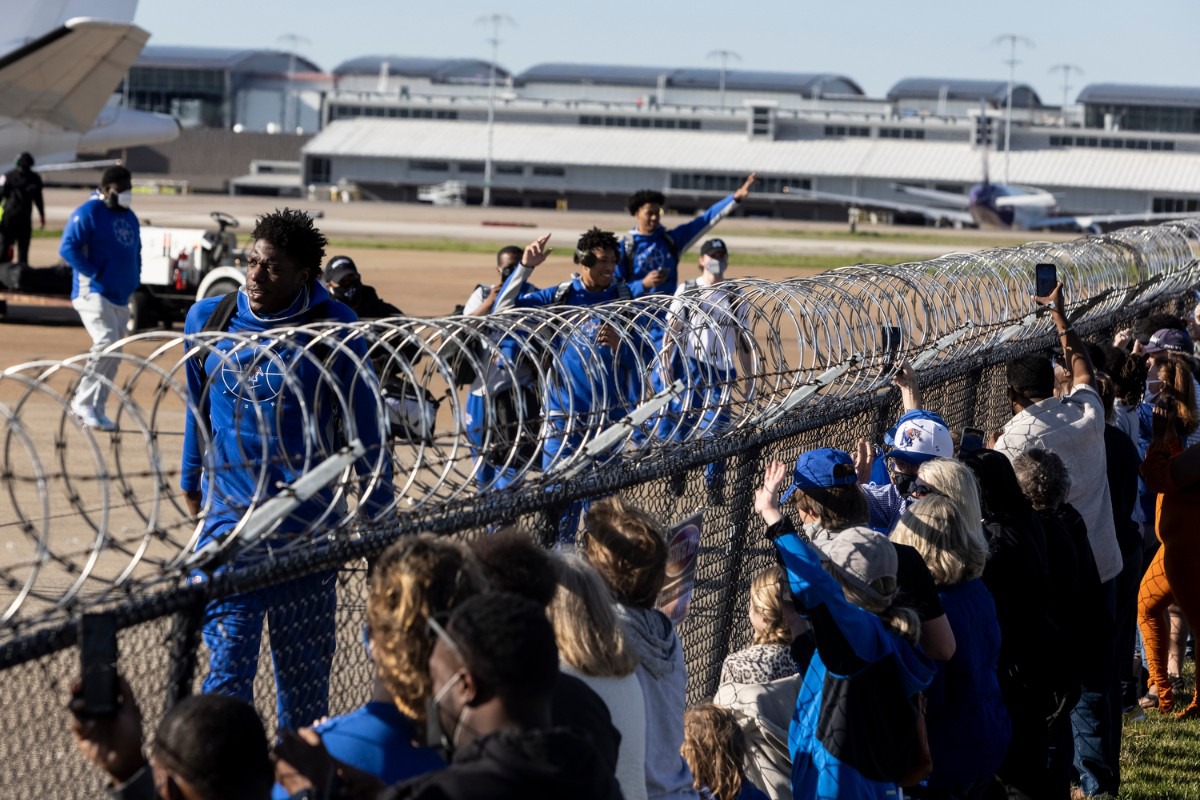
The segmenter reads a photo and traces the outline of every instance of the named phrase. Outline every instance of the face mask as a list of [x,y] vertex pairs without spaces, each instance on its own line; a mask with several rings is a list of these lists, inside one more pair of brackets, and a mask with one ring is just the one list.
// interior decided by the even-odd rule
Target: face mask
[[132,203],[133,195],[132,191],[126,191],[118,194],[117,196],[118,204],[122,207],[128,209],[132,209]]
[[511,276],[515,269],[515,266],[511,265],[503,268],[500,273],[501,277],[501,284],[506,283]]
[[426,729],[425,742],[426,746],[439,750],[447,762],[451,761],[461,727],[465,707],[460,710],[455,721],[455,728],[453,733],[449,738],[442,726],[439,711],[439,703],[453,686],[464,676],[460,670],[446,682],[441,689],[428,700],[426,707]]
[[727,260],[718,260],[709,256],[706,265],[706,270],[711,274],[718,276],[723,274],[727,267]]
[[916,476],[910,475],[896,471],[891,471],[891,478],[901,497],[907,497],[911,492]]
[[338,300],[350,305],[352,305],[358,290],[360,286],[352,283],[347,285],[338,285],[332,292],[333,296]]

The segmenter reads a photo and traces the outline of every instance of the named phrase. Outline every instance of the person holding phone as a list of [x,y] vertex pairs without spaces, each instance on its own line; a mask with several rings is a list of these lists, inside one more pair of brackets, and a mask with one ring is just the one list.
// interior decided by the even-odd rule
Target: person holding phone
[[[1054,368],[1050,357],[1037,352],[1011,360],[1007,366],[1008,396],[1014,415],[1004,426],[994,448],[1011,460],[1028,449],[1041,448],[1057,454],[1067,466],[1072,486],[1066,501],[1078,510],[1087,527],[1088,539],[1104,589],[1105,614],[1116,620],[1116,581],[1124,565],[1117,539],[1105,458],[1105,411],[1089,352],[1065,314],[1065,287],[1058,281],[1049,295],[1035,296],[1036,303],[1050,307],[1050,317],[1057,329],[1063,354],[1062,363],[1070,377],[1071,390],[1055,398]],[[1119,784],[1119,673],[1114,626],[1103,651],[1106,657],[1090,664],[1079,703],[1071,713],[1076,748],[1075,767],[1080,773],[1081,790],[1086,796],[1116,795]]]

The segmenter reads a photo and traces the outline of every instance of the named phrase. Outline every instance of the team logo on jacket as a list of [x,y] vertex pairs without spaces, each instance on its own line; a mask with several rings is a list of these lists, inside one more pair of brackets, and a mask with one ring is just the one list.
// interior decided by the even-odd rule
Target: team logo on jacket
[[648,272],[666,268],[666,255],[663,248],[657,243],[644,250],[639,265]]
[[279,356],[266,347],[265,348],[241,349],[234,352],[225,354],[221,370],[221,375],[225,388],[242,402],[264,402],[273,400],[280,394],[284,380],[284,366],[281,362]]
[[113,228],[114,236],[121,245],[128,248],[133,247],[137,238],[132,226],[122,215],[114,219],[113,224]]

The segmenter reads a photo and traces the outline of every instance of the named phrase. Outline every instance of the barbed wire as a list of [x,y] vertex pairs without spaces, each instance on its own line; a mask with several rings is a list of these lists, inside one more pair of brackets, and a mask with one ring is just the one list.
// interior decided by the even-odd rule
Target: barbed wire
[[[924,369],[981,357],[1034,330],[1036,311],[1030,299],[1034,264],[1054,262],[1069,294],[1072,321],[1084,325],[1176,296],[1199,281],[1200,219],[1056,243],[1033,243],[906,264],[844,267],[810,278],[728,280],[671,297],[653,296],[589,307],[557,305],[510,309],[483,317],[397,318],[349,324],[319,323],[258,333],[146,333],[123,340],[96,355],[16,365],[0,372],[0,420],[4,433],[0,574],[0,626],[8,630],[48,614],[179,582],[192,573],[303,551],[383,524],[397,527],[455,503],[500,503],[514,489],[541,491],[598,470],[624,468],[778,423],[785,418],[882,390],[904,359]],[[110,389],[116,432],[86,428],[69,410],[80,376],[94,373],[98,357],[117,364]],[[191,516],[179,485],[205,485],[201,519]]]

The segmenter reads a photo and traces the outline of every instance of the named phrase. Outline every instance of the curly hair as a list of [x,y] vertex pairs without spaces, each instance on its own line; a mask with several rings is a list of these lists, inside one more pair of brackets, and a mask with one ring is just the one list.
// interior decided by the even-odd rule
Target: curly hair
[[627,209],[631,215],[636,215],[641,208],[647,204],[653,204],[661,206],[665,203],[665,196],[661,191],[644,189],[634,193],[627,199]]
[[282,250],[300,269],[309,270],[312,282],[318,281],[322,273],[321,266],[326,254],[327,237],[314,225],[312,218],[303,210],[284,208],[259,217],[252,232],[253,240],[263,240]]
[[1046,509],[1053,510],[1067,500],[1072,484],[1068,469],[1064,461],[1056,454],[1042,448],[1032,448],[1015,457],[1012,462],[1015,474],[1023,492],[1036,510]]
[[384,551],[375,564],[368,595],[366,613],[373,653],[380,678],[398,708],[417,723],[424,722],[425,704],[431,688],[427,665],[433,646],[425,631],[428,617],[450,610],[485,589],[485,583],[469,552],[459,545],[431,534],[403,538]]
[[793,637],[784,615],[784,604],[790,602],[790,596],[785,596],[785,581],[782,569],[777,565],[758,572],[752,579],[750,590],[750,604],[766,623],[767,627],[764,631],[755,633],[753,644],[758,645],[778,644],[789,645]]
[[581,235],[576,245],[577,252],[589,253],[596,249],[610,250],[616,252],[619,248],[619,242],[616,236],[611,232],[602,230],[597,227],[593,227]]
[[561,660],[585,675],[600,677],[621,677],[633,673],[638,663],[637,655],[626,639],[613,607],[615,601],[611,592],[594,569],[577,557],[557,558],[558,586],[556,595],[547,612],[553,626]]
[[981,536],[977,539],[972,536],[958,504],[948,497],[930,493],[908,508],[898,522],[890,538],[894,543],[911,546],[919,552],[926,564],[934,582],[939,588],[955,586],[981,576],[989,554],[986,543]]
[[727,708],[704,702],[689,709],[684,714],[684,740],[680,751],[692,771],[694,788],[702,792],[706,787],[714,800],[736,800],[740,795],[746,779],[742,768],[747,756],[746,738],[733,711]]
[[592,504],[586,516],[585,531],[582,541],[582,556],[597,572],[608,586],[619,603],[636,608],[653,608],[665,582],[668,551],[664,530],[658,521],[642,510],[625,506],[621,499],[614,497],[598,501]]

